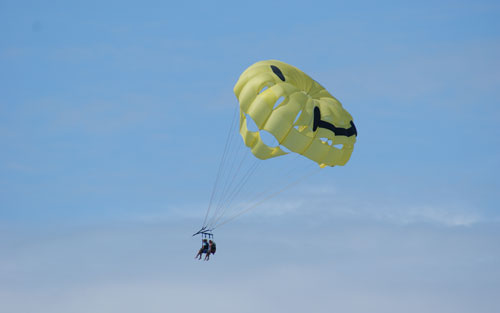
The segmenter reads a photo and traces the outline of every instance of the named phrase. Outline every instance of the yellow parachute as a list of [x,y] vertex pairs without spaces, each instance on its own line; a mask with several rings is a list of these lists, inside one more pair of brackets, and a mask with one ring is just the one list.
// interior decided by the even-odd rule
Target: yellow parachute
[[[352,117],[333,96],[318,83],[297,68],[277,60],[269,60],[255,63],[246,69],[239,78],[234,88],[235,94],[239,102],[239,112],[235,107],[235,113],[229,130],[202,227],[196,234],[210,237],[214,229],[229,222],[300,182],[312,175],[311,166],[318,172],[317,164],[322,168],[328,166],[345,165],[350,158],[356,141],[357,133]],[[265,135],[272,135],[274,143],[267,141]],[[290,153],[290,158],[283,157],[272,160],[267,160]],[[248,147],[256,158],[246,158],[251,155],[244,146]],[[238,138],[238,130],[243,140]],[[239,113],[239,128],[237,123]],[[299,158],[304,155],[307,159]]]
[[[316,81],[295,67],[277,60],[259,61],[247,68],[241,75],[234,88],[234,92],[239,101],[240,111],[240,133],[246,146],[250,148],[253,154],[260,159],[267,159],[287,154],[282,147],[306,157],[317,163],[322,167],[340,165],[345,165],[351,156],[356,140],[357,132],[351,115],[342,107],[341,103]],[[264,143],[259,132],[263,130],[271,133],[279,143],[275,148]],[[260,131],[249,131],[247,123],[250,117]]]

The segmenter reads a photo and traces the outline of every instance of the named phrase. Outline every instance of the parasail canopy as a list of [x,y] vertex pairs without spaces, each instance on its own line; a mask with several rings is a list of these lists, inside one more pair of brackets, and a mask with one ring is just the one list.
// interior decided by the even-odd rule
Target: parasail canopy
[[[293,66],[277,60],[259,61],[247,68],[241,75],[234,88],[235,94],[239,101],[240,113],[240,133],[246,146],[250,148],[253,154],[258,158],[263,160],[283,155],[292,152],[302,155],[323,167],[327,166],[344,165],[348,162],[356,141],[357,131],[351,115],[342,107],[341,103],[322,86],[302,71]],[[262,140],[260,131],[265,131],[273,135],[279,144],[271,147]],[[249,118],[258,127],[259,131],[250,131],[248,125]]]
[[[356,141],[357,131],[351,115],[342,107],[341,103],[316,81],[295,67],[277,60],[259,61],[247,68],[240,76],[234,88],[235,94],[239,102],[239,108],[235,113],[229,132],[202,227],[196,234],[211,235],[214,229],[231,221],[282,192],[303,181],[313,173],[309,167],[314,167],[318,170],[317,164],[322,168],[328,166],[345,165],[350,158]],[[294,160],[287,159],[284,155],[290,155]],[[256,158],[251,157],[248,147]],[[238,131],[243,140],[237,138]],[[301,169],[302,162],[306,166]],[[239,127],[237,122],[239,116]]]

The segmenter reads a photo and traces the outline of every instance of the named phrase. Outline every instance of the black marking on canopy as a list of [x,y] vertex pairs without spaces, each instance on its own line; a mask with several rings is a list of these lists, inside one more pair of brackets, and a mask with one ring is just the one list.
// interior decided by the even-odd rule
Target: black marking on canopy
[[285,78],[283,74],[279,68],[273,65],[270,66],[272,70],[274,73],[275,74],[283,81],[285,81]]
[[328,122],[321,120],[321,115],[319,107],[315,107],[314,110],[313,131],[316,131],[318,127],[324,128],[330,130],[337,136],[344,136],[348,137],[353,136],[353,135],[357,137],[357,130],[352,120],[350,122],[351,127],[349,128],[339,128]]

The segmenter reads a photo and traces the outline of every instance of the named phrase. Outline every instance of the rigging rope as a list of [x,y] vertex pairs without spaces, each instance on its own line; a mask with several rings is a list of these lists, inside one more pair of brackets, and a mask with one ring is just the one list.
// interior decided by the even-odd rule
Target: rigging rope
[[317,168],[317,169],[302,176],[288,184],[286,186],[279,190],[269,195],[263,199],[256,203],[244,209],[238,213],[217,224],[214,225],[212,229],[213,230],[237,218],[243,214],[256,207],[266,201],[274,197],[288,189],[293,186],[299,183],[303,180],[315,174],[321,170],[321,168]]
[[[269,160],[264,161],[253,157],[251,162],[246,159],[251,154],[244,148],[246,144],[235,134],[239,134],[236,130],[238,123],[237,118],[239,110],[236,107],[227,135],[223,153],[218,168],[216,177],[211,194],[209,204],[203,221],[202,228],[212,230],[225,224],[231,221],[268,200],[278,195],[308,177],[315,173],[315,171],[306,174],[294,180],[282,188],[277,190],[288,177],[292,177],[299,172],[300,162],[296,165],[292,166],[286,162],[282,163],[283,159],[278,163],[279,167],[273,166],[277,164]],[[225,219],[224,218],[229,211],[236,211],[237,206],[241,206],[243,202],[239,197],[242,193],[248,198],[247,207]],[[256,177],[274,177],[271,180],[267,179],[260,181],[251,188],[245,189],[251,178]],[[259,168],[261,168],[261,163],[271,168],[266,170],[265,175],[257,174]],[[300,155],[294,155],[293,161],[297,161]],[[232,205],[236,199],[239,199],[239,203]],[[308,168],[314,164],[308,163]],[[283,155],[281,158],[287,158]]]
[[217,189],[217,187],[222,169],[225,162],[226,154],[228,148],[228,144],[234,132],[233,131],[234,126],[236,118],[238,112],[238,108],[235,108],[233,115],[232,121],[227,134],[226,141],[223,154],[220,161],[215,181],[213,186],[211,195],[209,203],[202,227],[203,226],[205,226],[207,218],[208,218],[210,212],[213,199]]

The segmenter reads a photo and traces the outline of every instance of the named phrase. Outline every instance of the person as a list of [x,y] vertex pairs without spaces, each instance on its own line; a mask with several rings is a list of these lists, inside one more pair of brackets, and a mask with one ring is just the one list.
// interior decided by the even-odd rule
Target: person
[[209,240],[208,247],[204,260],[207,261],[209,260],[210,254],[215,254],[216,248],[215,242],[211,240]]
[[204,253],[208,254],[210,250],[209,249],[209,244],[207,240],[208,239],[203,239],[202,242],[202,246],[199,250],[197,256],[196,254],[195,259],[198,258],[200,260],[203,253]]
[[214,241],[212,241],[211,250],[210,250],[212,254],[215,254],[216,250],[216,245]]

